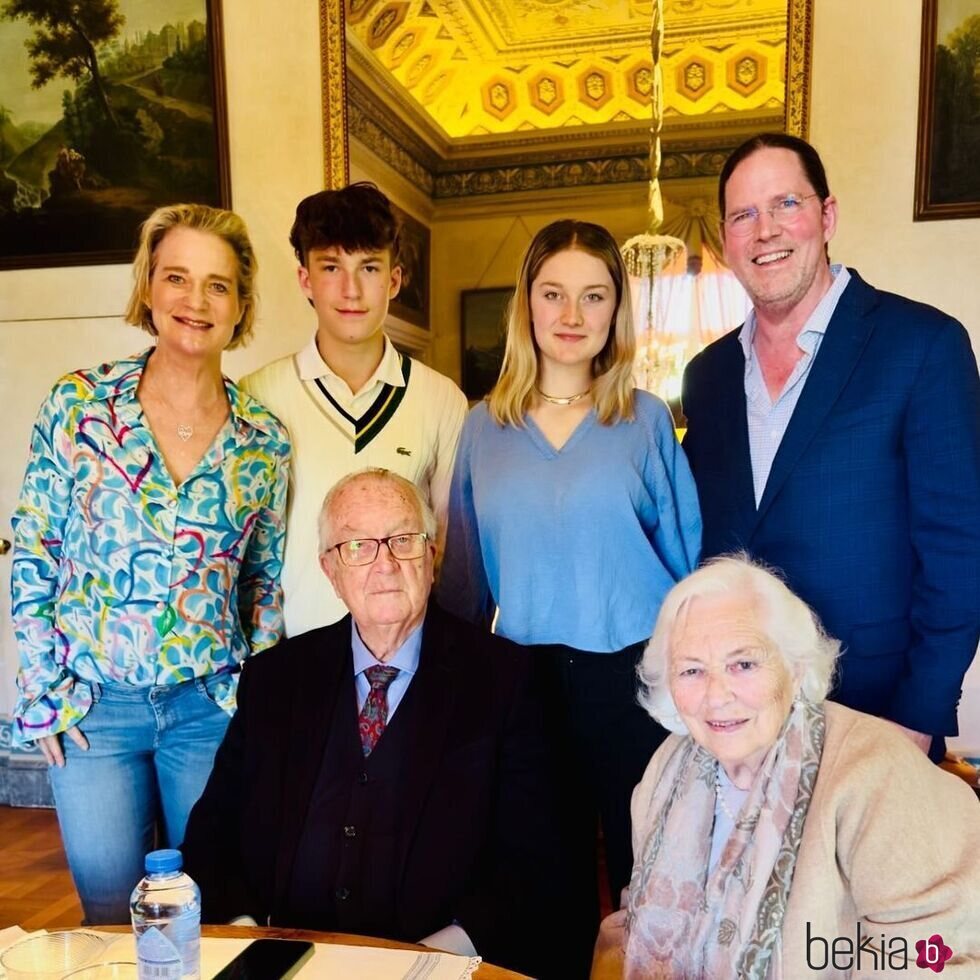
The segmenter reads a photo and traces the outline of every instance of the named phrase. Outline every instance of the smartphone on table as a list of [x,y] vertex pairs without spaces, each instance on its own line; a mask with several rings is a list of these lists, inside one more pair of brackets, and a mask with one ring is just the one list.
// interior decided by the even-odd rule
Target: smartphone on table
[[295,975],[306,961],[312,957],[314,949],[312,942],[276,939],[259,939],[252,942],[230,962],[215,976],[214,980],[287,980]]

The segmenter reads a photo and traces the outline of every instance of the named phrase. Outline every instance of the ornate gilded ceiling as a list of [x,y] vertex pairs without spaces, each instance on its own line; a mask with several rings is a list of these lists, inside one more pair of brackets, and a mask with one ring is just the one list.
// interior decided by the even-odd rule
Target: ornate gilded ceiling
[[[651,0],[346,0],[347,38],[357,63],[434,124],[435,131],[450,142],[477,143],[516,133],[527,137],[596,126],[633,131],[649,123],[652,64],[649,39]],[[775,118],[783,113],[787,0],[665,0],[663,66],[666,132],[677,126],[687,130],[701,121],[709,131],[734,120],[740,114]]]

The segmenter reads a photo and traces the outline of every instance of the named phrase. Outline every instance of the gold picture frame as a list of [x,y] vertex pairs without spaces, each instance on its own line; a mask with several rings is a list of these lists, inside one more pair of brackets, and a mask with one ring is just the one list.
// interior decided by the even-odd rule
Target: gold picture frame
[[[970,12],[954,30],[947,30],[964,8],[959,4],[946,10],[950,0],[923,0],[915,187],[913,221],[942,220],[980,217],[980,173],[976,163],[980,143],[973,120],[980,97],[960,86],[980,73],[974,38],[961,33],[980,16],[980,0],[973,0]],[[943,43],[952,39],[951,48]]]
[[[7,56],[0,74],[0,270],[129,263],[132,258],[140,224],[154,208],[178,200],[230,208],[231,195],[221,0],[199,0],[192,4],[163,0],[119,0],[103,9],[85,5],[85,17],[76,17],[67,5],[26,5],[26,9],[0,4],[0,47]],[[98,32],[97,46],[87,36]]]
[[809,127],[812,39],[813,33],[813,0],[789,0],[787,30],[787,53],[785,107],[785,132],[807,140]]
[[331,189],[343,187],[349,182],[349,160],[347,134],[347,99],[345,31],[345,0],[320,0],[320,31],[323,132],[324,188]]

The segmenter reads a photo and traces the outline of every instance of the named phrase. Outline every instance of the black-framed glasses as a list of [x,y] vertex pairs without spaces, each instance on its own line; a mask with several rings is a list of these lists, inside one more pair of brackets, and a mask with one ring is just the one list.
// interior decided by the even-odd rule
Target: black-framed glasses
[[368,565],[374,562],[378,556],[381,545],[386,545],[392,557],[400,561],[418,559],[424,555],[429,535],[425,532],[398,533],[381,539],[369,538],[353,539],[335,544],[330,550],[337,550],[343,564],[349,567],[354,567]]
[[820,194],[815,193],[803,196],[789,194],[773,205],[762,209],[752,207],[737,211],[722,220],[732,235],[742,237],[752,234],[757,229],[762,213],[767,213],[775,224],[781,227],[791,223],[800,215],[806,202]]

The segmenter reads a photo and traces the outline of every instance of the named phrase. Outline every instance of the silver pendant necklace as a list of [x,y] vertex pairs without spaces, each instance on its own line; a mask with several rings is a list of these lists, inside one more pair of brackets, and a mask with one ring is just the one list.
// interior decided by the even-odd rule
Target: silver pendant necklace
[[[195,431],[195,424],[202,412],[199,411],[195,413],[195,423],[179,422],[176,424],[175,429],[176,434],[181,441],[185,443],[189,441],[194,435]],[[171,413],[176,414],[173,404],[157,389],[156,396],[160,401]],[[214,410],[215,406],[221,402],[222,398],[220,395],[204,412],[205,418]],[[224,399],[227,401],[227,395],[223,392]]]
[[560,406],[567,406],[576,403],[591,393],[591,387],[582,392],[571,396],[563,397],[554,396],[546,394],[539,388],[535,387],[537,394],[548,403]]

